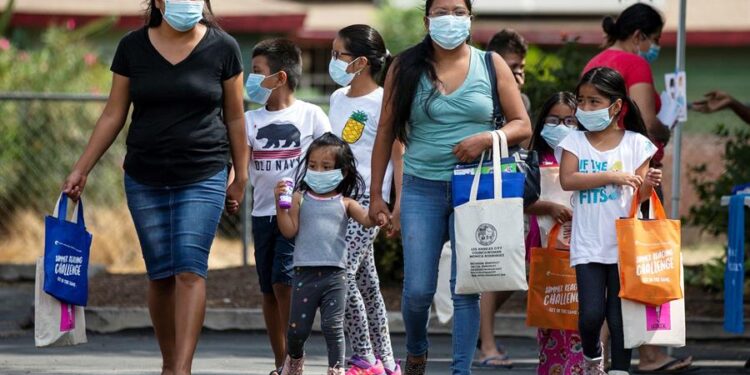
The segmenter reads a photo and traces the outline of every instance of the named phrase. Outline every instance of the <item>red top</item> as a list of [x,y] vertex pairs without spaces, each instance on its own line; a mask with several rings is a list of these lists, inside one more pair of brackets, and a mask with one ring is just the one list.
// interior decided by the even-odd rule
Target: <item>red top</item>
[[[641,83],[646,83],[654,86],[653,75],[649,63],[642,57],[635,54],[619,50],[610,49],[606,49],[591,59],[585,67],[583,73],[587,72],[591,69],[598,67],[608,67],[618,72],[623,76],[628,92],[633,85]],[[661,161],[664,155],[664,147],[667,145],[662,142],[654,142],[658,149],[652,160],[657,167],[661,166]],[[659,95],[654,88],[654,97],[656,106],[655,111],[657,114],[661,108],[661,101]],[[628,109],[627,107],[623,109],[623,116],[620,117],[619,124],[623,128],[623,120]]]

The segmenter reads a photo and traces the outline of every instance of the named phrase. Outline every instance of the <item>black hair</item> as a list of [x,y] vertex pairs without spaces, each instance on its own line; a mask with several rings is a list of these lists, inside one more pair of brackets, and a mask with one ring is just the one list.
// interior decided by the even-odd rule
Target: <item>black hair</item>
[[323,148],[333,148],[335,156],[335,169],[341,169],[344,179],[336,188],[336,192],[353,199],[358,199],[362,197],[366,190],[366,184],[364,180],[357,170],[356,165],[356,160],[349,144],[345,142],[332,133],[328,132],[318,138],[310,145],[304,158],[297,167],[296,174],[296,190],[304,192],[311,190],[303,178],[307,172],[307,166],[309,158],[313,151]]
[[[387,100],[393,104],[393,126],[396,137],[404,144],[408,144],[407,135],[408,124],[411,114],[415,96],[422,77],[426,75],[428,79],[433,85],[430,94],[424,102],[419,104],[424,106],[425,112],[429,115],[429,104],[437,92],[434,83],[439,82],[435,68],[434,47],[429,32],[421,42],[400,53],[394,66],[394,86]],[[425,0],[425,17],[429,16],[429,12],[435,0]],[[470,14],[472,10],[472,2],[468,0],[463,0]]]
[[627,108],[627,112],[623,121],[625,129],[631,131],[636,132],[648,137],[647,130],[640,111],[636,103],[628,96],[624,78],[616,71],[607,67],[598,67],[590,70],[584,74],[576,88],[576,96],[580,95],[580,88],[585,84],[590,84],[596,89],[598,93],[607,98],[613,103],[618,99],[623,100],[623,107],[617,115],[618,119]]
[[610,16],[603,18],[602,26],[607,36],[607,45],[610,46],[617,41],[624,40],[631,36],[635,32],[639,30],[646,35],[652,35],[662,30],[664,25],[664,20],[658,11],[649,5],[642,3],[636,3],[625,9],[616,19]]
[[528,51],[528,44],[523,36],[514,30],[512,29],[503,29],[494,35],[488,43],[487,50],[495,52],[502,56],[504,56],[509,53],[519,54],[524,59]]
[[342,28],[338,33],[347,51],[353,55],[353,58],[366,57],[369,63],[371,76],[382,86],[386,72],[393,59],[390,53],[387,49],[384,41],[380,33],[369,25],[357,24]]
[[287,76],[287,86],[294,91],[299,85],[302,74],[302,65],[301,50],[295,43],[288,39],[281,38],[265,39],[254,47],[252,54],[252,58],[262,56],[267,59],[271,75],[283,70]]
[[546,153],[553,152],[552,148],[548,144],[541,135],[541,132],[544,126],[546,117],[555,105],[560,104],[564,105],[572,109],[575,114],[577,107],[576,97],[573,93],[565,91],[566,92],[558,92],[549,97],[545,103],[542,106],[537,114],[533,132],[530,142],[530,149],[535,150],[540,155]]
[[[162,24],[163,16],[156,4],[156,0],[149,0],[145,14],[146,25],[150,28],[158,27]],[[205,5],[202,20],[199,22],[208,27],[220,29],[213,12],[210,0],[205,0]]]

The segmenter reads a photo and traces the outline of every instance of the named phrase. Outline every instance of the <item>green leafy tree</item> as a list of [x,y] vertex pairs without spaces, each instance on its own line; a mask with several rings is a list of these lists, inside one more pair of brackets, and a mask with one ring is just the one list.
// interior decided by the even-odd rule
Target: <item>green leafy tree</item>
[[[2,101],[0,105],[0,195],[0,229],[6,228],[7,221],[12,219],[12,213],[19,209],[30,209],[47,212],[59,191],[61,183],[83,149],[102,109],[101,103],[29,101]],[[6,39],[0,39],[0,91],[95,93],[107,93],[112,73],[85,38],[109,28],[114,19],[102,19],[75,30],[58,27],[52,27],[44,32],[40,45],[27,49],[16,46]],[[118,177],[122,156],[115,152],[106,156],[101,163],[115,163],[109,168],[97,168],[95,185],[104,185],[94,189],[87,189],[87,197],[100,202],[113,195],[111,189],[120,189]]]
[[[721,207],[721,197],[731,194],[732,188],[737,185],[750,182],[750,150],[750,131],[743,129],[731,130],[723,125],[719,125],[716,129],[715,133],[724,145],[724,170],[715,178],[706,178],[707,165],[703,164],[692,167],[690,171],[690,182],[698,195],[698,203],[690,208],[690,212],[687,222],[715,236],[728,233],[728,207]],[[704,265],[696,272],[686,273],[686,281],[691,284],[701,286],[711,290],[722,290],[726,257],[723,256]],[[746,261],[746,291],[750,292],[750,261]],[[745,220],[745,233],[750,233],[750,220]],[[746,241],[746,248],[750,249],[750,241]]]
[[377,13],[378,29],[386,42],[388,48],[394,56],[423,39],[426,33],[423,20],[424,15],[423,9],[414,7],[410,8],[402,8],[394,6],[387,0],[382,3]]
[[580,52],[580,46],[576,40],[566,42],[558,49],[546,52],[535,46],[530,47],[526,59],[526,82],[524,88],[524,93],[529,96],[532,106],[539,106],[553,94],[560,91],[572,91],[576,86],[586,62],[586,56]]

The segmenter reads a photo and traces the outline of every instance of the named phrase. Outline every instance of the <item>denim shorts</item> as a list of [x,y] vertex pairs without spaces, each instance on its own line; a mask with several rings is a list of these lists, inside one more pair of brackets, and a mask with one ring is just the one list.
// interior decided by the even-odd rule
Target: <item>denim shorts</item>
[[125,179],[125,189],[128,205],[140,243],[149,279],[154,280],[162,279],[186,272],[193,273],[205,278],[207,274],[209,253],[225,203],[228,170],[223,169],[212,177],[195,183],[178,186],[152,186],[139,183],[126,174]]
[[278,284],[291,285],[294,272],[293,269],[293,261],[294,243],[283,236],[280,232],[278,228],[276,216],[264,216],[260,217],[252,216],[252,227],[256,268],[258,274],[260,287],[262,293],[269,294],[273,293],[273,284]]

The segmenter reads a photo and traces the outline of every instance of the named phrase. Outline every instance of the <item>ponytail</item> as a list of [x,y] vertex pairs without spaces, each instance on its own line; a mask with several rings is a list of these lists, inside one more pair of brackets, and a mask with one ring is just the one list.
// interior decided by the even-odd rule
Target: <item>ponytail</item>
[[648,137],[647,130],[640,111],[636,103],[627,95],[627,91],[624,79],[617,71],[607,67],[597,67],[586,72],[582,77],[576,89],[576,96],[579,95],[581,86],[585,84],[591,84],[603,96],[608,98],[613,103],[619,99],[624,103],[618,115],[618,119],[627,109],[627,113],[623,119],[625,129],[631,131],[638,133]]
[[641,3],[636,3],[625,9],[616,19],[610,16],[605,17],[602,22],[602,27],[607,37],[606,46],[610,46],[616,42],[621,40],[625,40],[639,30],[646,35],[651,35],[661,31],[664,26],[664,20],[657,10],[647,4]]
[[627,108],[627,112],[623,120],[624,128],[629,131],[635,132],[643,135],[648,138],[649,137],[645,123],[643,120],[641,112],[636,103],[627,95],[622,98],[623,102],[623,107],[618,116],[621,116],[622,112]]

